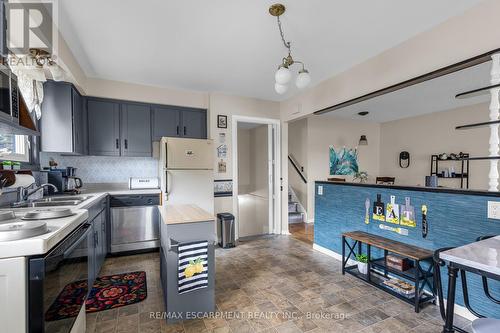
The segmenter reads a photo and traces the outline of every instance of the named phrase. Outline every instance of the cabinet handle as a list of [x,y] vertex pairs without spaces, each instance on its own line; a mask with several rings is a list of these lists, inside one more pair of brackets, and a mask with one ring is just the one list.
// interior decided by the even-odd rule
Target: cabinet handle
[[124,143],[125,149],[128,149],[128,140],[126,139],[125,138]]
[[184,135],[188,134],[187,133],[187,130],[185,125],[183,129]]
[[96,232],[98,231],[94,232],[94,239],[95,245],[96,247],[99,243],[99,241],[98,232]]
[[176,134],[179,135],[180,134],[179,131],[179,126],[176,126]]
[[116,149],[119,149],[119,139],[116,139]]

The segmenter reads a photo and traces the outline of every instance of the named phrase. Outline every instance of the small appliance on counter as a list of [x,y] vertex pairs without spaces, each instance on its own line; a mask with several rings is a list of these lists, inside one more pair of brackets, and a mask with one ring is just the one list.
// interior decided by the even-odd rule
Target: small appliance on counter
[[[76,177],[76,168],[72,167],[68,167],[65,169],[52,169],[48,171],[48,182],[53,185],[57,187],[59,193],[66,193],[76,194],[80,192],[80,188],[83,186],[83,182],[80,178]],[[49,189],[49,194],[55,194],[54,190]]]
[[155,177],[151,177],[147,178],[143,177],[130,177],[129,180],[129,189],[133,190],[136,189],[156,189],[160,187],[159,180],[159,178]]

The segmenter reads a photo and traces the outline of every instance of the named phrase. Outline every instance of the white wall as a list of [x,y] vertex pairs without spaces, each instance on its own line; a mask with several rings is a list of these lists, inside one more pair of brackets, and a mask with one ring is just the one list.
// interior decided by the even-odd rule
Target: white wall
[[[467,152],[474,156],[488,156],[489,127],[466,130],[455,130],[455,126],[488,121],[488,104],[480,104],[442,112],[383,123],[381,126],[380,165],[381,176],[396,176],[396,184],[407,185],[425,185],[425,176],[430,174],[430,155],[444,152],[451,153]],[[470,189],[488,190],[488,183],[489,161],[470,161],[471,170]],[[399,153],[404,150],[408,151],[411,156],[411,164],[409,168],[405,169],[400,168],[398,162]],[[439,185],[450,187],[459,187],[461,181],[454,179],[439,179]],[[460,162],[444,162],[439,164],[448,167],[454,164],[456,173],[460,172]]]

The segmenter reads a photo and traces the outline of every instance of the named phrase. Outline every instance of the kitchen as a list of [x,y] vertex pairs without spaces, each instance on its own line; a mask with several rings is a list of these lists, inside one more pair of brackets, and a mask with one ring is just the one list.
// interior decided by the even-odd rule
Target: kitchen
[[[478,315],[466,310],[458,284],[455,305],[448,294],[448,267],[441,266],[442,287],[437,289],[427,270],[445,261],[428,266],[433,251],[445,246],[458,247],[437,257],[452,263],[464,252],[476,255],[496,250],[496,237],[476,241],[477,236],[499,235],[497,220],[485,217],[489,202],[498,202],[498,192],[485,188],[495,176],[489,162],[470,162],[472,172],[458,170],[465,157],[457,147],[431,152],[432,134],[426,143],[418,144],[426,125],[443,126],[436,116],[417,125],[385,125],[375,111],[352,126],[350,120],[385,89],[411,87],[409,80],[440,71],[486,64],[477,81],[469,80],[470,89],[490,85],[490,72],[500,37],[494,24],[500,5],[492,0],[448,0],[400,5],[397,1],[383,0],[384,5],[330,2],[273,4],[267,1],[153,2],[79,0],[41,1],[1,1],[0,50],[2,54],[0,116],[0,321],[5,332],[399,332],[476,331]],[[338,178],[339,173],[329,172],[330,145],[353,147],[359,142],[359,166],[368,166],[369,182]],[[397,275],[419,272],[415,279],[422,282],[421,299],[412,294],[411,301],[375,284],[375,272]],[[248,214],[238,206],[252,178],[248,176],[256,152],[261,152],[263,204]],[[53,30],[28,26],[54,44],[44,48],[38,40],[27,48],[15,33],[21,33],[21,10],[36,23],[39,16],[52,20]],[[372,214],[378,206],[382,212],[396,204],[414,218],[417,228],[404,235],[404,227],[381,223]],[[299,221],[314,228],[314,235],[305,241],[290,234],[290,208]],[[498,300],[497,265],[486,257],[491,295],[486,301]],[[393,258],[397,267],[390,269],[371,257],[395,248],[407,259]],[[470,279],[472,307],[484,297],[480,278]],[[486,150],[489,141],[486,130],[465,141]],[[485,302],[478,307],[481,315],[497,319],[498,309]],[[392,111],[400,117],[389,121],[408,121],[408,102]],[[446,319],[435,304],[443,289],[448,302]],[[395,176],[396,184],[375,184],[375,176]],[[434,176],[444,188],[425,187],[425,176]],[[429,174],[430,154],[437,154],[436,173]],[[296,122],[306,121],[306,135],[296,134]],[[252,154],[241,140],[245,133],[254,143]],[[411,148],[403,149],[404,136],[417,138]],[[463,143],[443,130],[444,142]],[[451,127],[475,122],[456,117]],[[463,35],[465,43],[451,43],[455,35]],[[293,191],[297,180],[307,195]],[[488,118],[487,105],[476,112]],[[466,265],[461,260],[458,273],[466,272]],[[455,169],[442,169],[449,159]],[[471,36],[488,30],[481,40]],[[421,236],[425,218],[428,236]],[[363,254],[367,271],[361,273]],[[412,165],[407,171],[398,162]],[[461,208],[449,212],[449,205]]]

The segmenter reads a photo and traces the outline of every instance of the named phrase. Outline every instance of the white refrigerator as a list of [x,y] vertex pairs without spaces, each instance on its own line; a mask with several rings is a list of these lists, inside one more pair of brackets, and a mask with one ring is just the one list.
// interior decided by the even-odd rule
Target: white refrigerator
[[213,141],[204,139],[193,139],[162,137],[160,144],[160,153],[159,168],[163,200],[165,205],[174,204],[192,204],[196,205],[212,214],[214,213],[214,185],[213,162],[214,154]]

